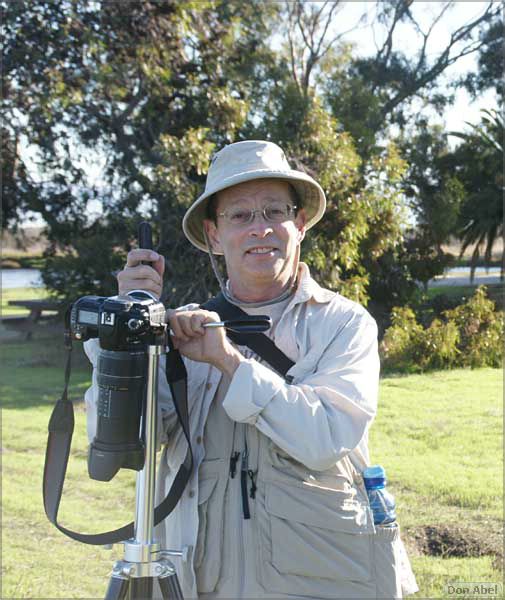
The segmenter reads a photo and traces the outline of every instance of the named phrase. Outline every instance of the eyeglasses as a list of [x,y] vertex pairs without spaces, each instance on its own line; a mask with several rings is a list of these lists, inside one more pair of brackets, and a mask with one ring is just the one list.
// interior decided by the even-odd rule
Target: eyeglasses
[[239,207],[230,207],[217,215],[223,218],[230,224],[235,225],[245,225],[251,223],[257,214],[262,214],[265,221],[275,223],[280,223],[289,219],[297,207],[293,205],[287,204],[272,203],[267,205],[261,209],[251,209]]

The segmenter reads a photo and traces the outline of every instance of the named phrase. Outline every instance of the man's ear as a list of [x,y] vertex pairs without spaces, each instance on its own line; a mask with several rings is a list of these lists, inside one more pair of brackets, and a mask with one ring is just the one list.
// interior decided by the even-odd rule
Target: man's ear
[[212,220],[208,219],[204,219],[203,224],[208,237],[211,244],[211,249],[215,252],[221,252],[221,247],[219,237],[219,235],[216,224]]
[[307,219],[305,210],[300,208],[295,219],[295,224],[298,231],[298,243],[300,244],[303,240],[305,236],[306,230],[306,223]]

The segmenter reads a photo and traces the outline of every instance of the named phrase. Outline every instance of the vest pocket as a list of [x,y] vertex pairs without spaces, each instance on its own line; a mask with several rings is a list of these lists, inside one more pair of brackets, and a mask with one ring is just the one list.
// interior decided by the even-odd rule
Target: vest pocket
[[371,524],[367,507],[362,505],[347,493],[336,490],[323,489],[302,484],[288,485],[278,482],[270,482],[265,485],[264,505],[258,504],[260,579],[268,592],[280,592],[326,598],[369,598],[375,596],[375,586],[372,562]]
[[204,555],[205,543],[207,539],[207,509],[208,501],[217,483],[217,477],[215,478],[203,480],[199,485],[198,511],[199,519],[198,535],[194,559],[195,568],[198,568],[202,563]]
[[221,554],[223,543],[224,496],[226,487],[226,483],[222,478],[227,476],[226,464],[223,459],[204,461],[200,467],[199,477],[198,515],[199,519],[198,532],[194,560],[194,564],[198,593],[208,593],[214,591],[219,580],[222,565]]

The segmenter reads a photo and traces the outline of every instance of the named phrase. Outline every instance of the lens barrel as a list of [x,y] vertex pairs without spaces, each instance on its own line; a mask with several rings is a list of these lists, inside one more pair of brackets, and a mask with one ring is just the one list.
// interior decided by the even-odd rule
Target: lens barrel
[[97,423],[95,436],[89,448],[88,457],[88,473],[93,480],[110,481],[121,467],[140,471],[144,464],[144,449],[141,439],[140,425],[143,405],[145,400],[147,364],[148,360],[144,346],[140,345],[129,351],[120,351],[100,350],[97,367],[98,398],[97,405]]

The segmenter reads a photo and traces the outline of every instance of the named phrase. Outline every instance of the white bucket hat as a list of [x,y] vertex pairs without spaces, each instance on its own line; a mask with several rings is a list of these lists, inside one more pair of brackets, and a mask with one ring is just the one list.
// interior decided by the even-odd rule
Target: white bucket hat
[[210,197],[217,192],[229,187],[254,179],[273,178],[284,180],[293,185],[300,199],[301,206],[305,211],[307,216],[306,229],[310,228],[320,220],[324,213],[326,205],[325,195],[320,185],[306,173],[291,169],[282,149],[272,142],[264,141],[248,140],[227,145],[213,156],[208,172],[204,194],[200,195],[187,211],[183,219],[183,231],[191,243],[201,250],[208,251],[203,231],[203,222],[207,215],[207,205]]

